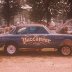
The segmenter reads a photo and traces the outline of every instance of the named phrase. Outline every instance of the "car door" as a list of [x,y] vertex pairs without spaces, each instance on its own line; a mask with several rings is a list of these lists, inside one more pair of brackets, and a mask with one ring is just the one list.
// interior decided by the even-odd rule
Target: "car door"
[[17,33],[19,41],[20,48],[21,46],[22,48],[25,47],[25,48],[32,47],[32,40],[34,36],[33,35],[35,29],[31,26],[27,26],[29,27],[24,27],[18,30]]
[[52,41],[53,37],[51,37],[47,30],[43,27],[41,26],[29,26],[28,28],[27,26],[25,30],[24,28],[18,31],[19,37],[20,35],[20,41],[21,39],[20,44],[21,47],[31,48],[29,47],[33,48],[31,47],[35,48],[38,47],[36,48],[40,47],[38,48],[42,47],[40,48],[45,47],[50,47],[52,44],[51,40],[52,42],[53,40]]
[[[43,47],[46,48],[44,47],[51,48],[58,47],[60,42],[63,40],[63,37],[55,34],[50,33],[50,32],[43,27],[38,27],[35,33],[36,33],[36,38],[37,36],[39,40],[37,41],[35,45],[39,47]],[[34,36],[35,36],[35,35],[34,34]]]
[[33,36],[37,39],[33,42],[35,47],[43,48],[44,47],[48,47],[51,40],[48,38],[48,34],[49,34],[47,30],[43,27],[42,26],[40,27],[36,27],[36,30]]

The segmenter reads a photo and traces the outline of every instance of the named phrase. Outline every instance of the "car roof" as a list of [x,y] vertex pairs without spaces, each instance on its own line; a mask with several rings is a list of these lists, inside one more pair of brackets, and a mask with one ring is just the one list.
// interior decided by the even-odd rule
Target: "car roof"
[[45,25],[37,24],[23,24],[21,25],[14,26],[13,30],[18,30],[24,27],[35,26],[44,27],[50,34],[51,32]]
[[23,27],[34,26],[44,26],[46,25],[36,24],[24,24],[16,26],[19,27]]

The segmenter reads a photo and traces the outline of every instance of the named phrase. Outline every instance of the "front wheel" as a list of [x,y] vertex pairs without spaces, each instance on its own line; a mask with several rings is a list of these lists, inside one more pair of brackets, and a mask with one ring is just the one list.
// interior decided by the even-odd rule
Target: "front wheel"
[[65,56],[67,56],[71,54],[71,47],[67,46],[62,46],[60,49],[61,54]]
[[6,45],[4,49],[5,53],[9,55],[13,55],[17,53],[17,47],[14,45]]

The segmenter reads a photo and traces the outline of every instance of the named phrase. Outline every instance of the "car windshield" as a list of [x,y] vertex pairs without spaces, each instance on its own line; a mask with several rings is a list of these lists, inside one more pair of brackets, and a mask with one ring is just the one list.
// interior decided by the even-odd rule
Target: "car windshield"
[[11,34],[15,32],[16,28],[17,27],[13,27],[9,32],[6,32]]

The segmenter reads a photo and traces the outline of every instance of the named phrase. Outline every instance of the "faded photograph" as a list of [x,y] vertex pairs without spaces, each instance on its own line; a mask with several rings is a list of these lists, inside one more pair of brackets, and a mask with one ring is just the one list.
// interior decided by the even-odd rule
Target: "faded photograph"
[[72,36],[72,0],[0,0],[0,72],[36,72],[72,72]]

